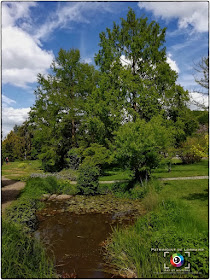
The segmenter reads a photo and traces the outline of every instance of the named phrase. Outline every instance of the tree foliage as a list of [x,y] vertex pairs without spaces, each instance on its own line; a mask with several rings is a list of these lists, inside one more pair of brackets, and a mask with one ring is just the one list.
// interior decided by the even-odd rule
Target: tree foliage
[[[165,43],[166,28],[160,28],[159,24],[154,21],[150,22],[145,17],[137,18],[134,11],[130,9],[125,19],[121,19],[120,24],[113,23],[113,28],[100,33],[99,51],[95,56],[95,62],[97,66],[97,70],[91,65],[81,62],[79,49],[66,50],[60,49],[58,55],[52,63],[50,73],[46,75],[38,74],[38,86],[35,92],[36,96],[36,101],[30,112],[29,123],[20,129],[15,128],[24,141],[24,148],[31,157],[40,156],[45,171],[59,171],[65,167],[69,167],[77,169],[81,166],[88,170],[88,163],[93,167],[102,167],[112,161],[115,153],[111,153],[111,149],[116,150],[116,156],[123,164],[127,164],[134,172],[137,179],[142,180],[150,175],[152,169],[157,166],[163,153],[169,154],[169,146],[180,145],[197,127],[197,123],[193,118],[187,106],[189,99],[188,92],[176,83],[178,74],[172,70],[167,62]],[[172,132],[176,130],[176,136]]]
[[116,133],[116,139],[115,137],[116,145],[116,156],[123,165],[128,167],[134,171],[134,175],[136,179],[141,181],[150,177],[152,169],[156,168],[160,162],[162,156],[166,153],[168,148],[172,145],[173,141],[173,131],[171,128],[167,128],[162,118],[159,116],[157,117],[153,117],[148,123],[144,120],[137,120],[136,122],[128,123],[122,126]]
[[138,116],[149,121],[154,115],[158,115],[161,110],[170,109],[171,104],[171,100],[176,101],[176,95],[180,102],[174,102],[174,106],[181,102],[185,104],[188,93],[176,86],[177,73],[171,69],[166,60],[166,50],[164,46],[166,29],[161,29],[157,22],[148,23],[148,18],[137,18],[134,11],[130,9],[127,15],[127,19],[121,19],[121,25],[113,24],[113,29],[106,28],[106,32],[100,33],[100,49],[95,58],[96,65],[98,65],[103,73],[106,73],[108,77],[113,77],[112,86],[115,85],[115,91],[122,97],[124,107],[134,119]]
[[94,68],[85,63],[81,63],[79,50],[74,50],[66,51],[62,49],[58,52],[58,56],[51,66],[52,73],[45,77],[39,73],[38,80],[39,86],[35,92],[36,96],[36,102],[30,113],[31,124],[34,124],[35,134],[35,138],[39,145],[41,146],[40,157],[43,161],[45,170],[52,171],[64,168],[65,162],[65,157],[70,148],[77,146],[79,135],[78,131],[83,115],[85,101],[88,95],[91,92],[94,85]]

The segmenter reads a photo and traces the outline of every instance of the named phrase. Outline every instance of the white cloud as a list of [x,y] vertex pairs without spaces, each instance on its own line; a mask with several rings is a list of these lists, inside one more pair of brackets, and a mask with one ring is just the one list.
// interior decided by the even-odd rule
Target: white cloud
[[126,55],[121,55],[120,60],[122,64],[122,66],[127,66],[132,64],[131,60],[128,59],[124,56]]
[[208,95],[203,94],[198,92],[194,92],[190,93],[190,102],[189,106],[191,110],[197,110],[202,108],[196,106],[195,103],[196,101],[198,104],[205,105],[203,106],[208,107],[209,105],[209,100]]
[[66,28],[70,29],[73,28],[68,24],[73,22],[80,23],[86,23],[86,24],[90,23],[90,19],[94,18],[98,10],[101,13],[105,12],[104,11],[108,12],[112,12],[109,3],[95,2],[70,2],[64,3],[63,1],[62,6],[60,5],[59,4],[57,10],[49,15],[45,23],[37,29],[37,31],[35,35],[35,38],[39,39],[46,40],[53,31],[58,28]]
[[90,64],[92,63],[92,58],[87,58],[89,57],[83,59],[84,64],[85,63]]
[[172,70],[176,71],[178,74],[180,71],[176,63],[176,61],[171,58],[173,56],[169,53],[167,57],[167,62],[170,66]]
[[160,17],[164,19],[169,20],[175,18],[179,19],[178,20],[178,25],[180,29],[186,28],[191,25],[193,27],[194,31],[201,32],[207,32],[208,30],[208,3],[206,2],[139,2],[138,5],[140,8],[144,8],[149,11],[153,12],[153,13],[156,17]]
[[32,36],[22,29],[20,27],[14,26],[16,22],[20,17],[27,18],[29,17],[29,8],[35,4],[16,2],[18,3],[11,3],[9,6],[4,3],[2,11],[3,17],[2,24],[3,22],[2,34],[2,79],[3,83],[7,83],[24,88],[26,88],[28,83],[36,82],[38,73],[46,73],[49,68],[52,61],[54,57],[52,52],[46,51],[40,48],[39,42],[35,40]]
[[30,111],[30,108],[23,108],[15,109],[11,107],[3,107],[2,110],[2,127],[3,137],[5,137],[13,128],[15,124],[20,125],[26,120],[28,116],[28,112]]
[[16,21],[21,18],[22,22],[22,24],[25,24],[25,20],[30,21],[30,9],[31,7],[35,7],[37,4],[34,2],[11,2],[7,3],[2,3],[2,25],[3,27],[10,26],[14,26]]
[[2,95],[2,106],[5,107],[8,105],[13,104],[11,103],[16,103],[16,101],[12,99],[9,98],[3,94]]

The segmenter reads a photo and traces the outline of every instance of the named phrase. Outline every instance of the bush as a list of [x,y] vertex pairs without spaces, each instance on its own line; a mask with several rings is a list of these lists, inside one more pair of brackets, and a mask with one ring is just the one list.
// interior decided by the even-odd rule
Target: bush
[[1,244],[2,252],[1,262],[2,268],[1,273],[1,277],[5,279],[43,279],[47,278],[51,279],[56,277],[53,266],[53,262],[46,257],[45,252],[41,245],[38,241],[31,238],[23,231],[20,225],[14,224],[4,219],[2,221],[2,240]]
[[74,181],[78,180],[77,179],[77,175],[78,171],[73,169],[65,169],[61,171],[56,175],[59,175],[60,178],[69,180]]
[[26,183],[26,185],[22,192],[22,195],[25,197],[35,198],[39,198],[45,193],[50,193],[52,194],[57,192],[58,187],[58,183],[56,179],[57,178],[51,177],[53,176],[49,176],[45,178],[38,178],[40,177],[33,178],[29,178]]
[[78,193],[78,190],[76,185],[72,185],[69,180],[65,180],[61,179],[62,180],[58,180],[58,184],[59,186],[57,192],[61,194],[63,194],[74,195]]
[[202,158],[207,156],[208,150],[208,135],[199,135],[192,137],[188,137],[186,141],[182,144],[181,148],[178,150],[178,154],[183,163],[188,164],[194,163],[196,162],[200,162]]
[[81,194],[89,195],[89,194],[93,195],[97,193],[98,186],[99,184],[98,180],[100,173],[100,169],[91,162],[84,162],[79,168],[79,173],[78,177],[77,184],[78,189]]

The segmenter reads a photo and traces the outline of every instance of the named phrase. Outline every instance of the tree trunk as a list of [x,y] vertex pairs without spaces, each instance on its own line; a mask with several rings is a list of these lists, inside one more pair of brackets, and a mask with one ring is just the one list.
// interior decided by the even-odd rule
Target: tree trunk
[[76,141],[75,136],[76,132],[74,131],[76,131],[75,126],[75,122],[73,118],[72,123],[72,145],[75,146],[76,146]]
[[135,180],[139,182],[143,183],[143,181],[146,181],[147,182],[150,176],[149,175],[148,171],[147,170],[139,171],[137,168],[135,171]]

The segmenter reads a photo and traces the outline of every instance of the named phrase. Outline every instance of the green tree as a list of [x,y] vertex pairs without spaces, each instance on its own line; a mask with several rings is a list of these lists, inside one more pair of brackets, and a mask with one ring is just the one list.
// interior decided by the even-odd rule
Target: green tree
[[139,120],[125,124],[116,132],[115,145],[115,150],[116,156],[120,163],[129,168],[134,172],[135,179],[139,181],[147,180],[151,174],[152,169],[156,168],[164,154],[166,154],[169,147],[173,145],[173,135],[174,133],[171,127],[167,127],[162,117],[158,116],[152,118],[151,121],[147,122],[144,120]]
[[[177,73],[171,69],[167,62],[166,49],[164,46],[166,29],[161,29],[158,23],[154,22],[148,23],[147,18],[137,18],[134,11],[130,9],[127,15],[127,19],[121,19],[121,25],[114,23],[112,30],[108,28],[100,34],[100,49],[95,58],[96,65],[100,67],[101,71],[107,75],[113,77],[112,86],[115,85],[115,89],[119,91],[124,101],[124,108],[132,117],[134,121],[138,116],[148,121],[153,117],[170,106],[169,100],[174,97],[177,91],[176,83],[177,77]],[[184,96],[180,96],[180,100],[185,100],[187,94],[184,90],[181,92]]]
[[7,156],[9,159],[9,161],[13,161],[17,159],[19,160],[23,160],[24,158],[25,146],[24,142],[24,138],[19,136],[12,130],[7,136],[5,140],[2,143],[2,152],[4,160]]
[[49,171],[53,171],[64,168],[66,153],[73,147],[77,147],[78,145],[79,127],[84,114],[84,108],[87,97],[91,93],[94,86],[94,68],[84,63],[80,63],[80,54],[79,50],[74,50],[66,51],[62,49],[58,52],[58,56],[53,62],[51,66],[52,73],[46,77],[40,74],[38,76],[38,80],[39,86],[35,92],[36,96],[36,102],[30,113],[30,121],[34,127],[34,137],[37,145],[40,145],[41,149],[40,154],[45,170]]

